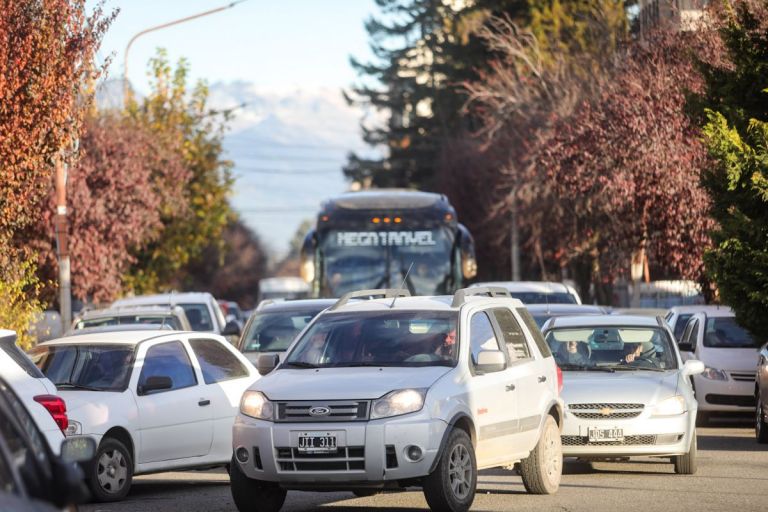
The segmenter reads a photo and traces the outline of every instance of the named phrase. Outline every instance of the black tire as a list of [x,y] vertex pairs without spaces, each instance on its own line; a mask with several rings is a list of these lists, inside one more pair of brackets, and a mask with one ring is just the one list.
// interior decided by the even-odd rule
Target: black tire
[[705,427],[709,425],[711,418],[711,414],[707,412],[703,412],[699,410],[696,417],[696,427]]
[[382,491],[378,489],[358,489],[352,491],[355,496],[361,498],[374,496],[380,494],[381,494]]
[[768,422],[766,422],[766,418],[763,410],[764,408],[760,391],[758,390],[756,403],[755,426],[755,431],[756,441],[761,444],[768,444]]
[[260,481],[247,477],[240,468],[239,463],[233,458],[230,465],[231,469],[230,477],[231,493],[236,506],[239,512],[278,512],[283,505],[287,494],[286,490],[271,482]]
[[123,500],[127,495],[131,487],[133,474],[133,460],[130,452],[122,442],[114,438],[106,437],[100,443],[92,462],[84,466],[86,477],[86,482],[91,492],[94,502],[113,502]]
[[692,475],[696,473],[697,469],[697,436],[695,431],[694,431],[689,450],[686,454],[675,456],[673,458],[674,469],[676,474]]
[[449,433],[448,438],[435,470],[424,479],[423,486],[423,493],[431,510],[442,512],[463,512],[468,511],[474,500],[477,482],[477,465],[474,450],[469,435],[461,429],[454,429]]
[[525,489],[532,494],[553,494],[558,490],[562,474],[563,462],[560,430],[554,418],[549,414],[544,423],[540,438],[535,447],[528,457],[520,462],[520,473]]

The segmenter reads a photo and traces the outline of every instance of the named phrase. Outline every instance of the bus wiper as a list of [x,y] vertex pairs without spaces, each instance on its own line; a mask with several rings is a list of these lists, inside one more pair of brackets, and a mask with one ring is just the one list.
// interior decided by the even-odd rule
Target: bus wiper
[[282,365],[283,368],[289,367],[307,369],[312,369],[320,367],[315,364],[299,361],[294,361],[292,362],[287,362]]
[[93,391],[104,391],[104,389],[70,382],[57,383],[56,386],[59,389],[63,388],[66,389],[75,389]]

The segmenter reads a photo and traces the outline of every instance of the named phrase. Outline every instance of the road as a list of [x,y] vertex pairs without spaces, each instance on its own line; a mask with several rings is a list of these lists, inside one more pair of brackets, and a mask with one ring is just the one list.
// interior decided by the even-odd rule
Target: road
[[[481,471],[477,495],[472,509],[479,511],[500,511],[519,510],[591,512],[689,510],[698,512],[732,510],[741,512],[765,511],[768,494],[768,445],[758,445],[754,440],[753,430],[742,423],[736,426],[732,423],[699,429],[699,470],[695,476],[675,475],[671,465],[650,459],[621,463],[593,463],[567,462],[559,492],[552,496],[534,496],[526,494],[519,476],[504,470]],[[228,487],[228,476],[222,471],[167,473],[137,477],[127,500],[117,504],[93,504],[82,507],[82,512],[172,512],[236,512]],[[401,511],[426,509],[426,503],[420,490],[415,489],[402,492],[394,492],[367,498],[356,498],[349,493],[312,493],[290,492],[283,508],[286,512],[336,509],[347,512],[381,509]]]

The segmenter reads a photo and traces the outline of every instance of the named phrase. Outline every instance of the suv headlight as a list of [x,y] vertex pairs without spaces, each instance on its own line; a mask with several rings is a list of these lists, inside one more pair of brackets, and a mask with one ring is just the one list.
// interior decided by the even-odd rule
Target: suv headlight
[[245,415],[253,418],[271,421],[273,419],[274,407],[273,403],[269,401],[263,393],[256,391],[246,391],[242,397],[240,405],[240,412]]
[[721,381],[725,381],[729,379],[725,371],[714,368],[709,367],[705,367],[705,369],[701,376],[708,379],[712,380]]
[[401,415],[419,411],[423,406],[427,389],[405,389],[393,391],[372,402],[371,419],[376,419]]
[[686,411],[685,397],[677,395],[666,399],[657,404],[653,410],[653,416],[670,416],[682,414]]

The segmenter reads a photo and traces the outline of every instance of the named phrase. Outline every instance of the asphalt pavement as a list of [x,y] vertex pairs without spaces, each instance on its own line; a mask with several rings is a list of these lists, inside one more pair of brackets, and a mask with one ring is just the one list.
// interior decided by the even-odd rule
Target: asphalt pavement
[[[535,496],[526,494],[519,476],[509,470],[489,470],[481,472],[477,494],[472,510],[483,511],[571,511],[598,512],[633,511],[644,512],[689,510],[698,512],[731,510],[742,512],[768,510],[768,445],[758,445],[748,423],[731,421],[717,422],[713,427],[699,428],[699,470],[694,476],[675,475],[671,464],[649,458],[620,463],[567,461],[559,492],[551,496]],[[175,472],[137,477],[127,500],[112,504],[91,504],[80,508],[84,512],[172,512],[237,512],[229,491],[227,474],[222,470],[201,472]],[[425,510],[427,506],[420,489],[392,492],[366,498],[356,498],[350,493],[323,493],[289,492],[283,511],[290,512],[337,509],[346,512],[380,509],[399,511]]]

